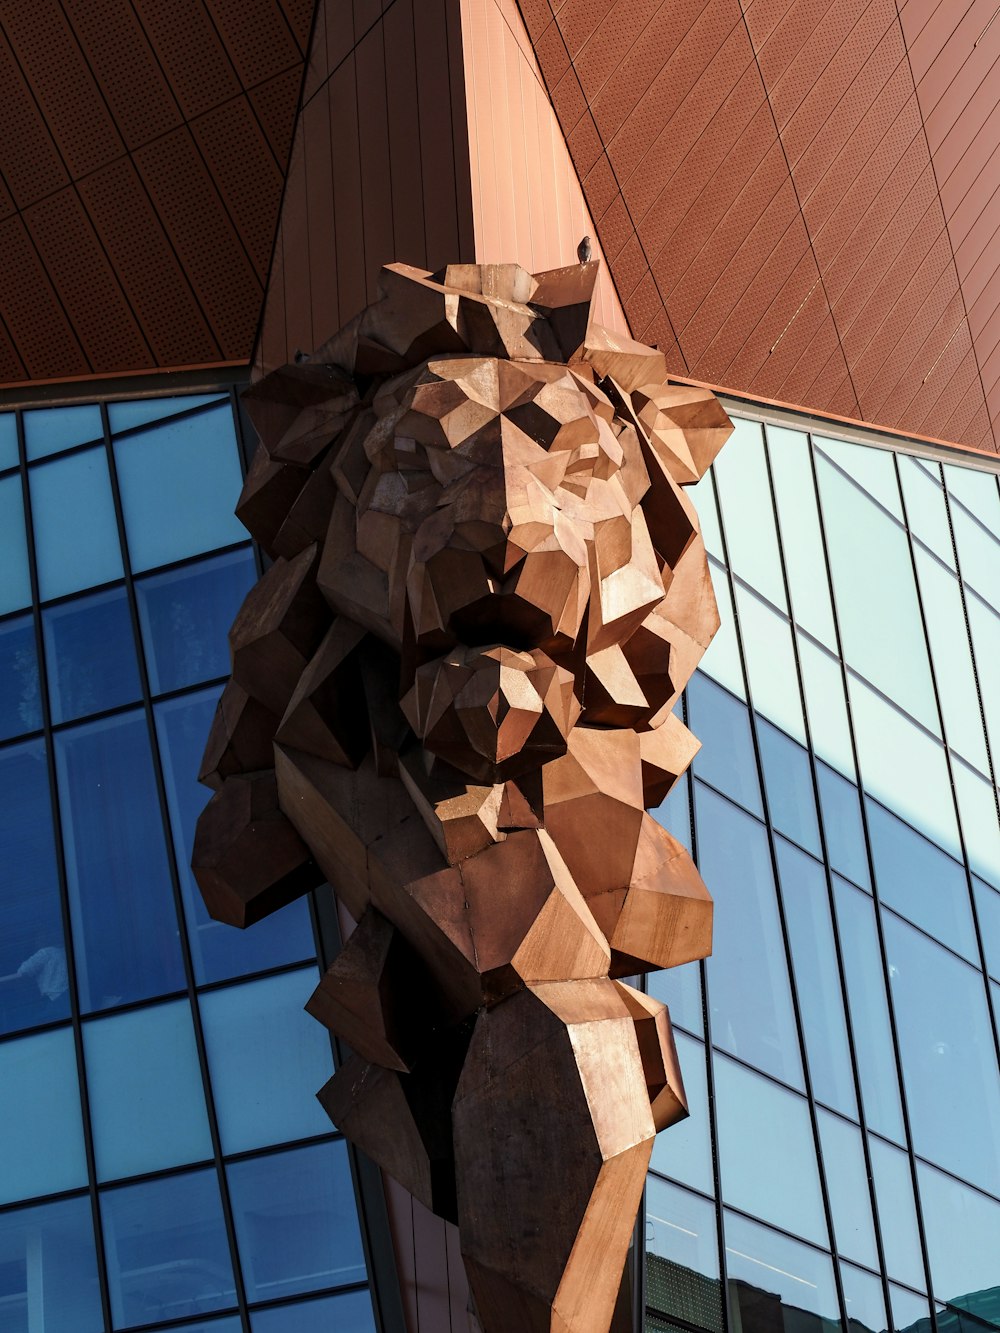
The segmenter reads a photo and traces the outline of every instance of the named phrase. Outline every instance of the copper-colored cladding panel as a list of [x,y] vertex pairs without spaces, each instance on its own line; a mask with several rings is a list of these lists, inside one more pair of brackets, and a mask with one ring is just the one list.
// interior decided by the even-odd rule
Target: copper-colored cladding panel
[[987,0],[962,7],[936,0],[846,0],[821,5],[745,0],[521,0],[520,9],[634,335],[660,345],[672,372],[735,390],[995,452],[1000,433],[1000,197],[996,188],[1000,91],[990,72],[1000,56],[1000,27]]
[[251,7],[232,0],[8,0],[0,17],[0,228],[4,229],[0,278],[0,384],[249,359],[263,295],[311,20],[312,0],[262,0]]
[[209,737],[201,778],[215,792],[198,823],[192,867],[215,919],[246,927],[326,879],[356,926],[306,1007],[355,1052],[318,1094],[332,1121],[423,1207],[388,1194],[412,1328],[461,1327],[464,1282],[452,1274],[458,1248],[482,1333],[608,1333],[624,1313],[623,1272],[655,1134],[688,1114],[666,1008],[619,979],[705,957],[711,950],[712,902],[688,852],[649,815],[686,770],[699,744],[672,711],[719,624],[697,513],[682,488],[701,480],[733,428],[711,391],[668,383],[663,354],[593,321],[599,263],[586,260],[534,275],[516,264],[451,264],[435,275],[402,263],[382,268],[378,299],[313,353],[264,377],[245,398],[261,440],[236,511],[274,562],[246,599],[229,633],[233,669]]

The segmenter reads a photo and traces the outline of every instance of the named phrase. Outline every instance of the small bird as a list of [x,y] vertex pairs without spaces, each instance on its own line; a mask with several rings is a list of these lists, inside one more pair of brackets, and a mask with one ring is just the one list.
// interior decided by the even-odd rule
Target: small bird
[[592,254],[592,245],[590,235],[585,235],[577,247],[577,255],[580,263],[586,263],[590,261]]

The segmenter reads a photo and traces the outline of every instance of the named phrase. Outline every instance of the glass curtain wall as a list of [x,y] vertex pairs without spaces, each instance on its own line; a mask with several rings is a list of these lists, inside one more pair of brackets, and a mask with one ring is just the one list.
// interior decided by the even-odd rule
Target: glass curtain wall
[[7,1333],[109,1333],[129,1329],[215,1333],[368,1333],[374,1326],[347,1152],[313,1097],[333,1068],[328,1038],[301,1009],[318,978],[316,940],[308,902],[300,901],[247,935],[210,921],[188,870],[195,819],[208,794],[194,780],[214,707],[229,668],[225,629],[257,575],[254,551],[231,511],[242,480],[235,396],[222,391],[0,414],[0,1137],[0,1327]]
[[657,1139],[645,1202],[647,1329],[750,1330],[1000,1329],[1000,833],[996,785],[1000,746],[1000,493],[993,474],[743,419],[710,475],[696,489],[724,625],[685,696],[686,720],[704,744],[690,775],[657,816],[694,850],[717,904],[714,954],[707,963],[649,976],[649,988],[671,1007],[692,1110],[692,1118]]

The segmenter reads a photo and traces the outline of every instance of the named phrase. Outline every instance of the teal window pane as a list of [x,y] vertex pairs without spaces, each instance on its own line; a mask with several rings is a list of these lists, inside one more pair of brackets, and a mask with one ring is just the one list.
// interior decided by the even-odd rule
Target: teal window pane
[[234,1153],[271,1144],[331,1132],[331,1125],[314,1096],[332,1074],[332,1056],[327,1032],[302,1009],[319,979],[316,968],[307,969],[233,986],[202,995],[201,1006],[213,1091],[224,1152]]
[[706,550],[720,562],[724,561],[724,555],[720,531],[714,481],[714,469],[710,469],[697,484],[685,489],[695,506]]
[[711,1333],[721,1333],[723,1323],[718,1234],[714,1205],[688,1191],[651,1176],[647,1182],[646,1206],[646,1297],[649,1305],[661,1313],[683,1319]]
[[725,568],[710,559],[709,564],[721,624],[700,663],[700,670],[741,698],[745,697],[745,686],[736,629],[735,615],[728,577]]
[[988,972],[994,978],[1000,979],[1000,893],[979,879],[974,879],[974,890],[977,912]]
[[109,428],[115,434],[214,402],[222,401],[219,394],[204,394],[200,395],[183,395],[137,399],[108,403]]
[[922,1260],[910,1163],[904,1152],[870,1135],[869,1147],[886,1269],[888,1276],[922,1289],[926,1281]]
[[884,1290],[879,1278],[849,1263],[841,1262],[840,1269],[848,1322],[849,1333],[880,1333],[888,1327]]
[[87,1182],[79,1088],[72,1032],[65,1028],[7,1041],[0,1046],[0,1204],[81,1187]]
[[696,783],[696,815],[700,869],[716,900],[713,953],[708,962],[708,994],[714,1042],[737,1057],[796,1086],[801,1086],[802,1075],[768,842],[764,827],[728,801]]
[[704,1043],[695,1040],[681,1032],[675,1031],[674,1036],[690,1113],[688,1118],[671,1127],[671,1132],[657,1135],[654,1141],[651,1165],[653,1169],[707,1194],[714,1194],[710,1136],[709,1131],[710,1122],[707,1091],[706,1056]]
[[115,442],[114,447],[132,569],[142,571],[246,539],[246,532],[233,513],[242,483],[232,410],[228,403],[189,418],[164,424]]
[[0,615],[30,606],[32,601],[24,516],[22,484],[19,474],[0,479],[0,530],[3,534],[3,558],[0,562]]
[[0,413],[0,470],[16,467],[19,461],[17,437],[16,414],[12,412]]
[[856,775],[842,670],[839,660],[826,652],[800,633],[797,637],[800,667],[813,750],[815,755],[854,782]]
[[988,1322],[996,1323],[995,1308],[996,1292],[1000,1282],[998,1274],[998,1238],[1000,1234],[1000,1203],[923,1164],[918,1164],[918,1176],[932,1281],[936,1298],[976,1314],[979,1306]]
[[23,415],[26,455],[29,461],[40,459],[78,445],[103,439],[103,429],[99,405],[91,404],[26,410]]
[[787,607],[761,424],[743,419],[735,419],[735,432],[714,464],[715,480],[732,571],[781,610],[787,611]]
[[11,1333],[91,1333],[104,1333],[90,1200],[87,1196],[0,1214],[0,1308],[3,1328]]
[[715,1068],[721,1187],[725,1202],[823,1246],[829,1243],[820,1187],[815,1145],[806,1100],[717,1053],[713,1061]]
[[767,425],[766,434],[793,613],[797,623],[835,652],[836,639],[826,563],[821,535],[808,437],[805,433]]
[[703,744],[694,761],[694,772],[701,778],[729,796],[754,813],[762,817],[763,811],[748,709],[743,703],[699,673],[692,680],[687,688],[688,726]]
[[33,619],[28,615],[13,618],[0,623],[0,740],[40,729],[42,724],[39,677]]
[[105,450],[102,446],[31,468],[29,478],[40,592],[43,601],[122,578],[123,569]]
[[996,1195],[1000,1195],[1000,1083],[983,975],[898,919],[885,914],[884,930],[914,1152]]
[[731,1302],[738,1314],[737,1327],[748,1330],[810,1329],[815,1333],[840,1333],[839,1307],[830,1255],[727,1211],[725,1215],[726,1257]]
[[84,1044],[98,1177],[102,1181],[146,1173],[211,1158],[212,1146],[189,1002],[180,1000],[85,1023]]
[[116,1328],[175,1319],[235,1307],[235,1288],[216,1172],[206,1170],[103,1191],[101,1201],[113,1321]]
[[903,516],[894,464],[893,451],[814,435],[816,451],[839,467],[881,505],[902,522]]
[[322,1144],[231,1164],[228,1173],[240,1258],[248,1299],[254,1303],[367,1280],[358,1221],[357,1207],[345,1146],[339,1142]]
[[332,1333],[376,1333],[370,1292],[365,1290],[251,1312],[251,1333]]
[[997,488],[997,479],[994,474],[969,467],[963,467],[952,464],[943,464],[943,472],[949,495],[956,499],[980,519],[991,532],[1000,532],[1000,495]]
[[740,631],[746,658],[750,692],[755,711],[772,721],[802,744],[806,740],[798,676],[794,657],[791,628],[787,620],[779,615],[742,587],[736,587],[736,599]]
[[899,471],[910,531],[952,569],[954,569],[954,554],[946,504],[937,468],[937,479],[916,459],[898,454]]
[[840,1254],[876,1269],[879,1268],[866,1163],[864,1157],[861,1133],[856,1126],[819,1108],[817,1112],[819,1132],[837,1247]]
[[50,703],[54,722],[60,723],[140,700],[141,690],[133,631],[126,590],[121,586],[47,608],[42,614]]
[[[990,745],[995,765],[1000,764],[1000,672],[996,669],[1000,660],[1000,615],[976,595],[968,593],[966,601],[974,653],[978,671],[978,677]],[[1000,600],[1000,583],[990,590],[993,597]]]
[[984,599],[991,600],[997,596],[997,590],[1000,586],[1000,541],[957,505],[951,505],[951,514],[963,582],[972,586]]

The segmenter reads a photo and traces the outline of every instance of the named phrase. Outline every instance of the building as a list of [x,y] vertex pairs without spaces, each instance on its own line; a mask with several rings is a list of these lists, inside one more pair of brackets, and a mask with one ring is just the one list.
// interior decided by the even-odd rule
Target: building
[[586,232],[607,264],[601,318],[665,349],[672,372],[725,390],[738,432],[697,492],[725,623],[684,705],[705,750],[659,816],[695,850],[719,908],[711,962],[649,979],[673,1011],[693,1115],[657,1142],[630,1299],[650,1329],[713,1333],[799,1328],[982,1330],[1000,1326],[1000,815],[1000,497],[996,117],[1000,27],[990,5],[878,0],[419,0],[184,0],[13,0],[0,8],[5,107],[0,118],[0,785],[0,1328],[14,1333],[465,1330],[455,1237],[381,1181],[333,1132],[312,1100],[333,1058],[320,1028],[299,1012],[337,938],[326,900],[299,903],[243,937],[207,921],[187,870],[192,822],[204,798],[193,777],[226,660],[222,632],[258,567],[231,509],[250,444],[235,393],[247,377],[313,347],[371,297],[381,263],[515,258],[535,270],[568,262]]

